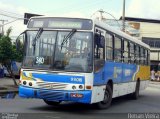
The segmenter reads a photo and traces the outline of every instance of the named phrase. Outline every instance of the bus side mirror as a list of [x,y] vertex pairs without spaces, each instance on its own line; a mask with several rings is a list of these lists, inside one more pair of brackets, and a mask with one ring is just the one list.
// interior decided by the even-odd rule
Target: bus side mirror
[[105,40],[104,36],[103,36],[99,34],[95,34],[95,44],[100,48],[104,48],[105,46]]

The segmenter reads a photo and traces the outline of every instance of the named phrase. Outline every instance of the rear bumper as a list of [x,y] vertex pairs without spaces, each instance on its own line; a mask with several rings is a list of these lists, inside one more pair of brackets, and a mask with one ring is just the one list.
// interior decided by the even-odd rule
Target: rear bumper
[[[41,89],[37,89],[21,86],[19,86],[19,96],[25,98],[34,98],[45,99],[51,101],[71,101],[83,103],[91,103],[91,99],[92,91],[73,91],[57,90],[53,90]],[[73,97],[74,94],[81,94],[84,96],[82,97]]]

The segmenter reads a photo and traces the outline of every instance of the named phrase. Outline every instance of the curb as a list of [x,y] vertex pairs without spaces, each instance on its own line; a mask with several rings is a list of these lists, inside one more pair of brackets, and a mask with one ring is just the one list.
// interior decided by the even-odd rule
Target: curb
[[18,93],[18,87],[10,86],[0,86],[0,90],[1,88],[0,93],[9,93],[13,92],[14,93]]

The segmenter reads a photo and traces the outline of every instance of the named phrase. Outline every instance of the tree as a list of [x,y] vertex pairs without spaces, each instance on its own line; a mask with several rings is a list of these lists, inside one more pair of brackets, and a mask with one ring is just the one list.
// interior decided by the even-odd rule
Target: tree
[[16,57],[18,54],[15,50],[15,46],[13,46],[11,41],[10,34],[12,30],[11,26],[8,30],[7,29],[6,35],[1,36],[0,39],[0,63],[3,64],[1,65],[6,67],[8,72],[12,78],[15,85],[17,85],[17,83],[15,79],[15,75],[13,73],[11,66],[12,61],[16,59]]

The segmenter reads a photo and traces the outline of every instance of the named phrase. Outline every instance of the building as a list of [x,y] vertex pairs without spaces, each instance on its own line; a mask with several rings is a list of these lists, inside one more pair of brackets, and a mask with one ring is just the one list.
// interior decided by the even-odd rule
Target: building
[[[159,68],[160,64],[160,20],[150,19],[134,18],[129,17],[125,17],[125,22],[127,26],[126,28],[126,32],[131,35],[138,38],[138,39],[143,40],[141,41],[149,45],[151,48],[150,58],[151,62],[151,69],[154,69],[156,72]],[[122,19],[121,17],[120,20]]]

